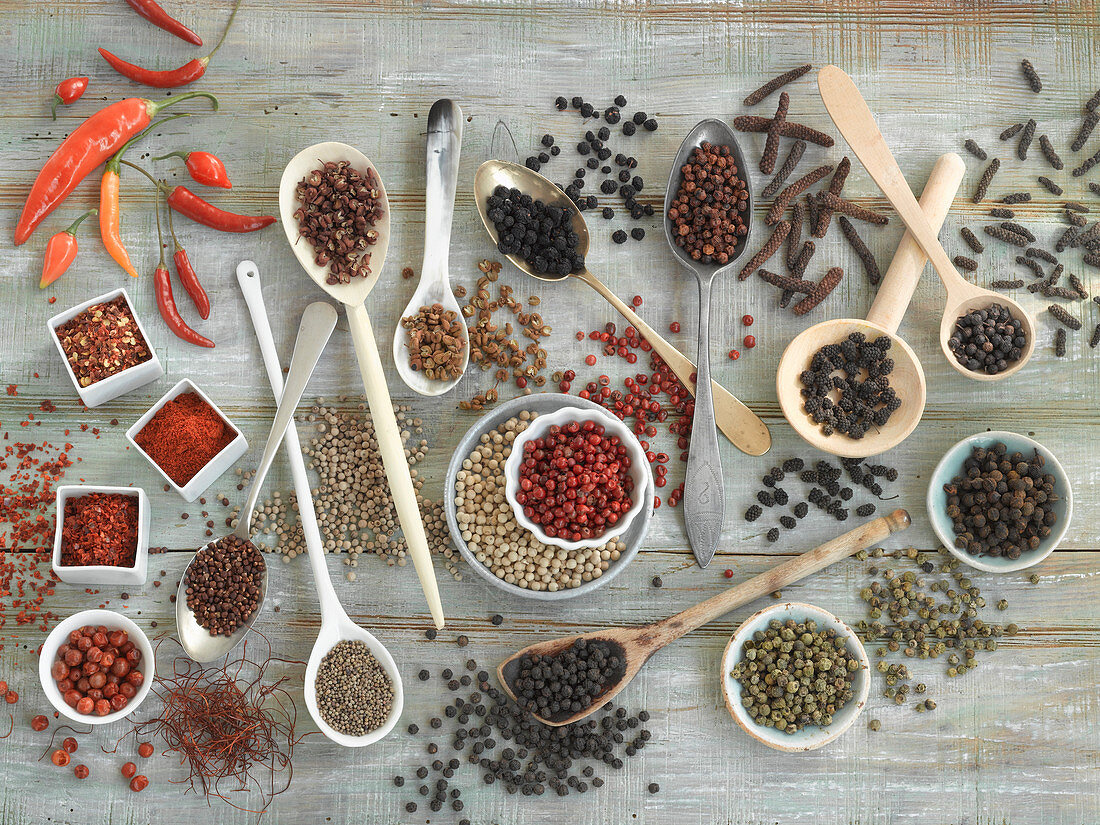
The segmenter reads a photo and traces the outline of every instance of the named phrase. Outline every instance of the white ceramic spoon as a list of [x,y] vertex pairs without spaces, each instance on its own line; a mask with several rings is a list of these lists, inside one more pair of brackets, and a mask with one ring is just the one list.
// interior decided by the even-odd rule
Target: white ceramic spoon
[[[433,565],[422,520],[370,319],[363,302],[377,282],[385,261],[390,238],[390,208],[383,183],[373,163],[354,147],[338,142],[325,142],[308,147],[297,154],[287,165],[280,180],[279,201],[281,221],[289,243],[301,266],[320,288],[345,306],[367,400],[392,497],[402,530],[434,622],[440,630],[444,624],[444,616]],[[311,243],[300,237],[298,223],[294,216],[299,204],[296,193],[297,184],[319,165],[328,162],[348,161],[361,173],[374,169],[383,215],[375,226],[379,234],[378,242],[371,248],[371,273],[346,284],[327,284],[328,269],[316,264]]]
[[469,360],[469,335],[459,304],[449,284],[449,250],[463,129],[461,108],[451,100],[441,99],[432,106],[428,118],[427,137],[424,257],[420,280],[414,293],[402,314],[402,318],[415,316],[422,307],[438,304],[455,313],[457,324],[464,342],[461,369],[453,379],[430,379],[420,370],[414,370],[410,367],[406,328],[398,323],[393,342],[393,354],[398,373],[407,386],[422,395],[432,397],[444,394],[456,385],[466,370]]
[[[305,675],[304,694],[308,711],[322,733],[334,742],[347,747],[359,747],[371,744],[386,736],[396,725],[403,709],[403,690],[399,671],[390,653],[374,636],[351,621],[342,607],[330,580],[298,434],[293,420],[287,428],[284,440],[295,486],[299,520],[302,526],[321,610],[322,624],[308,663]],[[318,666],[326,653],[340,640],[356,640],[364,642],[387,673],[394,687],[393,707],[384,725],[363,736],[355,737],[337,732],[322,719],[317,706],[315,685]],[[258,270],[253,261],[242,261],[237,268],[237,278],[252,319],[273,393],[277,399],[281,397],[283,388],[282,372],[262,294]]]

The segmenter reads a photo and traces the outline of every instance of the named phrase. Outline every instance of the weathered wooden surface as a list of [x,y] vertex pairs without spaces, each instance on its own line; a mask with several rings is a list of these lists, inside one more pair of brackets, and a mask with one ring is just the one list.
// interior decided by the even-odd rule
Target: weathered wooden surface
[[[491,254],[469,193],[474,170],[487,157],[496,121],[509,126],[524,156],[548,130],[566,146],[554,174],[572,170],[576,115],[552,110],[557,94],[606,101],[620,92],[660,119],[660,131],[635,138],[648,202],[657,203],[679,138],[701,117],[738,115],[742,96],[764,79],[801,62],[838,63],[854,75],[916,190],[939,154],[972,137],[1004,162],[994,192],[1028,188],[1037,196],[1017,213],[1052,236],[1060,222],[1059,199],[1037,193],[1041,162],[1017,162],[995,136],[1004,126],[1034,116],[1058,147],[1069,147],[1083,102],[1098,86],[1096,5],[890,3],[829,8],[811,2],[703,3],[422,4],[246,0],[236,27],[201,85],[222,95],[221,113],[171,124],[144,149],[206,148],[225,159],[236,188],[211,198],[244,211],[272,211],[281,167],[301,146],[335,138],[358,145],[382,169],[394,212],[391,259],[369,307],[384,350],[412,286],[397,274],[419,260],[422,241],[423,118],[436,97],[453,96],[468,116],[451,261],[456,282],[473,283],[476,260]],[[987,598],[1011,602],[1002,618],[1024,628],[962,681],[946,680],[939,665],[915,668],[939,702],[936,713],[921,716],[874,696],[867,714],[884,720],[877,735],[860,723],[834,745],[805,756],[779,755],[744,737],[722,707],[716,663],[731,630],[751,607],[692,635],[654,660],[622,699],[653,712],[654,743],[596,794],[534,800],[487,788],[464,766],[465,815],[476,823],[951,823],[1076,825],[1100,820],[1100,684],[1096,438],[1100,361],[1085,345],[1095,309],[1063,360],[1042,340],[1033,363],[1011,382],[978,386],[947,368],[935,338],[943,292],[929,271],[900,330],[924,362],[929,388],[927,415],[913,436],[886,458],[904,471],[896,503],[913,512],[915,528],[889,546],[935,546],[923,509],[926,478],[948,445],[987,426],[1031,433],[1061,458],[1075,486],[1075,519],[1062,549],[1038,569],[1042,582],[974,573]],[[776,441],[771,455],[751,460],[722,441],[728,513],[721,555],[705,573],[692,566],[679,510],[659,510],[644,553],[613,584],[588,599],[553,607],[502,599],[472,575],[457,583],[439,571],[450,627],[434,644],[422,638],[427,621],[414,575],[364,556],[353,584],[336,557],[329,563],[349,612],[390,646],[406,677],[406,712],[400,730],[373,749],[346,752],[313,737],[297,750],[294,784],[265,817],[270,823],[458,821],[459,815],[407,814],[390,778],[423,762],[423,740],[411,741],[403,725],[439,713],[439,682],[416,682],[416,669],[459,665],[469,654],[486,666],[533,639],[612,622],[641,623],[685,607],[723,587],[726,566],[740,579],[838,532],[820,519],[772,546],[740,516],[774,459],[808,454],[779,415],[772,376],[783,346],[807,321],[864,314],[873,296],[836,231],[819,246],[818,261],[839,261],[852,271],[832,298],[804,322],[776,309],[772,288],[728,278],[715,292],[715,375],[768,421]],[[145,486],[154,506],[154,541],[178,550],[149,563],[173,582],[202,538],[200,525],[137,456],[122,455],[122,430],[178,379],[187,375],[210,393],[250,438],[254,463],[273,408],[233,270],[243,257],[258,262],[280,350],[287,357],[302,308],[320,296],[294,262],[278,227],[254,236],[219,236],[181,221],[177,224],[213,299],[214,356],[174,340],[157,317],[148,277],[130,283],[106,256],[89,226],[74,270],[45,294],[35,288],[44,239],[95,201],[96,174],[24,247],[6,247],[0,282],[0,383],[19,385],[19,397],[0,396],[0,422],[9,430],[45,396],[59,405],[33,434],[60,441],[63,428],[82,421],[105,426],[101,439],[73,432],[82,462],[68,480]],[[0,1],[5,103],[0,122],[6,164],[0,176],[0,239],[8,239],[34,173],[62,136],[101,101],[147,92],[112,75],[93,51],[98,44],[164,68],[192,57],[188,47],[142,22],[115,0],[32,3]],[[179,769],[160,758],[147,766],[153,785],[135,797],[95,745],[113,742],[113,728],[86,739],[81,755],[94,773],[85,783],[43,769],[28,719],[44,707],[31,653],[42,635],[28,626],[7,642],[0,671],[21,693],[15,735],[0,745],[0,823],[180,822],[200,818],[235,825],[255,818],[181,792]],[[163,381],[94,411],[81,411],[43,326],[52,313],[125,282],[169,371]],[[679,319],[685,332],[669,336],[691,352],[695,291],[668,254],[655,220],[645,241],[614,248],[598,219],[590,265],[620,296],[645,295],[644,316],[660,329]],[[571,334],[620,320],[577,284],[534,286],[505,271],[519,294],[537,291],[553,335],[552,364],[565,369],[591,350]],[[256,625],[304,659],[318,626],[308,568],[299,560],[275,569],[271,610]],[[394,375],[390,390],[422,417],[434,451],[423,469],[437,493],[450,449],[474,418],[455,410],[455,400],[487,385],[472,374],[448,400],[411,399]],[[857,620],[862,564],[838,565],[786,593]],[[155,264],[150,193],[134,174],[124,176],[124,231],[144,272]],[[312,387],[319,395],[357,394],[358,378],[348,337],[337,332]],[[982,222],[985,212],[968,201],[981,166],[968,156],[969,173],[942,235],[950,253],[963,252],[957,226]],[[122,608],[141,623],[170,627],[168,588],[153,589],[151,579]],[[55,81],[78,72],[93,77],[87,97],[50,124],[46,104]],[[213,44],[229,4],[180,0],[169,5]],[[810,77],[792,88],[791,119],[829,127]],[[735,363],[719,356],[743,335],[738,318],[753,313],[758,346]],[[883,199],[856,162],[845,195],[882,208]],[[91,604],[82,589],[60,586],[50,607],[64,615]],[[897,221],[868,237],[882,267],[901,234]],[[1026,91],[1017,64],[1030,55],[1047,83],[1041,97]],[[1065,148],[1067,193],[1093,203]],[[1008,270],[1015,254],[991,244],[983,262]],[[839,160],[844,150],[809,148],[808,158]],[[289,476],[279,463],[270,487],[288,490]],[[212,488],[241,498],[228,476]],[[452,645],[459,631],[472,639],[463,652]],[[508,617],[500,630],[487,623],[497,610]],[[1046,304],[1025,293],[1025,305],[1037,311]],[[763,138],[751,137],[746,152],[755,156]],[[102,588],[117,609],[119,592]]]

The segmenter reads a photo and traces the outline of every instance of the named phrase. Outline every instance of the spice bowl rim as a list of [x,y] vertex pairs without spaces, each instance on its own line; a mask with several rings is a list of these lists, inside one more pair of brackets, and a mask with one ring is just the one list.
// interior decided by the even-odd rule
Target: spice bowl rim
[[[143,585],[147,578],[147,568],[151,514],[148,496],[143,488],[87,484],[74,484],[57,486],[55,494],[56,510],[55,535],[51,563],[54,574],[66,584]],[[119,494],[136,496],[138,500],[138,534],[134,565],[123,567],[104,565],[61,565],[61,551],[65,500],[78,495],[87,495],[93,493]]]
[[[1069,477],[1059,460],[1047,447],[1029,436],[1009,431],[991,430],[970,435],[953,444],[944,454],[931,474],[926,497],[926,506],[930,523],[936,536],[951,555],[975,569],[995,573],[1015,572],[1037,565],[1051,555],[1061,542],[1069,528],[1073,510],[1073,492]],[[987,446],[996,442],[1005,442],[1009,452],[1026,452],[1035,448],[1044,459],[1044,469],[1055,477],[1061,498],[1055,509],[1059,511],[1060,527],[1042,540],[1039,547],[1021,554],[1020,558],[1015,560],[989,557],[976,557],[955,546],[952,520],[946,516],[943,486],[957,474],[966,454],[975,446]]]
[[[862,641],[850,626],[834,614],[813,604],[802,602],[784,602],[761,609],[744,620],[733,633],[723,652],[721,660],[721,682],[723,696],[727,710],[742,729],[754,739],[776,750],[791,753],[801,753],[817,749],[837,739],[851,728],[866,706],[870,687],[870,662]],[[830,627],[846,635],[848,652],[855,655],[861,666],[853,679],[853,698],[835,714],[833,724],[828,727],[807,726],[794,734],[781,733],[772,728],[763,727],[750,718],[741,703],[741,687],[731,674],[733,667],[739,660],[744,639],[774,619],[782,617],[804,621],[811,618],[826,629]]]
[[[119,287],[62,311],[49,318],[46,323],[51,337],[59,353],[66,372],[81,401],[89,408],[100,406],[125,394],[155,381],[165,374],[165,370],[135,307],[125,287]],[[122,296],[151,354],[150,359],[122,370],[85,387],[81,387],[57,333],[57,328],[93,305],[113,300]]]
[[[141,705],[150,692],[155,678],[155,652],[146,634],[132,619],[118,612],[101,608],[95,608],[77,612],[55,625],[42,644],[39,656],[39,677],[43,691],[54,708],[71,721],[92,725],[105,725],[129,716]],[[85,626],[112,625],[125,631],[142,653],[144,680],[134,696],[123,709],[103,716],[88,716],[80,714],[66,704],[53,679],[51,668],[58,649],[73,629]]]
[[[152,406],[127,429],[125,434],[128,441],[156,470],[167,483],[188,502],[195,500],[205,490],[248,450],[248,442],[243,432],[193,380],[184,377],[155,402]],[[198,394],[221,418],[235,432],[235,437],[220,452],[216,454],[182,487],[175,483],[136,441],[136,436],[165,404],[184,392],[186,388]]]
[[620,538],[626,545],[618,560],[612,562],[603,574],[576,587],[557,590],[533,590],[510,583],[497,576],[483,563],[479,561],[463,539],[457,520],[455,484],[463,463],[478,444],[482,436],[524,411],[534,412],[540,417],[564,402],[579,407],[586,411],[599,407],[594,402],[557,393],[539,393],[512,399],[483,414],[470,427],[458,443],[447,469],[444,491],[444,509],[451,537],[468,566],[481,578],[500,591],[521,598],[539,601],[562,601],[586,595],[608,584],[633,561],[646,537],[653,514],[652,499],[652,479],[648,481],[647,493],[650,505],[644,510],[640,519]]
[[[652,509],[652,498],[648,496],[652,481],[646,456],[633,432],[626,424],[598,404],[592,409],[567,403],[552,412],[539,415],[524,431],[516,436],[511,446],[511,452],[504,465],[505,496],[519,525],[530,532],[543,544],[567,550],[577,550],[597,547],[626,533],[637,516],[648,505]],[[576,419],[589,419],[594,417],[601,418],[608,435],[617,435],[629,451],[636,493],[633,505],[614,527],[594,538],[577,541],[567,541],[546,535],[539,525],[527,518],[516,498],[520,481],[518,465],[522,456],[523,445],[542,434],[548,427],[563,424]]]

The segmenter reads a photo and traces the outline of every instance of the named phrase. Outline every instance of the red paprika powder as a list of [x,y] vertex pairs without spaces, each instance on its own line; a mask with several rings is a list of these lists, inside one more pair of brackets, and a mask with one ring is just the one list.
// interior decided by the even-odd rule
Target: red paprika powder
[[135,437],[135,441],[172,481],[180,487],[184,486],[235,438],[235,432],[221,416],[196,392],[185,392],[164,404]]
[[138,497],[114,493],[91,493],[87,495],[66,499],[62,515],[61,565],[68,566],[100,565],[123,567],[131,567],[135,564],[138,535]]

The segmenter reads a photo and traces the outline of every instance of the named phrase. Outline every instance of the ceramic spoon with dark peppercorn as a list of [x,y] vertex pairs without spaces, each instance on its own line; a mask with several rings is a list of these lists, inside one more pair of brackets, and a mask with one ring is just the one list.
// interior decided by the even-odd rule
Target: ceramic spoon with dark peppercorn
[[[499,185],[517,189],[545,203],[560,207],[574,207],[562,190],[547,178],[521,165],[499,160],[490,160],[482,164],[475,176],[475,198],[483,222],[495,244],[501,241],[489,216],[488,199]],[[509,254],[508,259],[525,274],[543,281],[559,281],[572,277],[584,282],[602,296],[635,328],[669,367],[688,391],[694,393],[697,387],[691,377],[696,371],[695,365],[662,337],[586,268],[579,272],[559,275],[536,272],[521,256]],[[740,450],[750,455],[762,455],[770,449],[771,437],[768,428],[759,417],[718,383],[711,381],[714,398],[714,418],[719,429]],[[577,211],[572,218],[572,229],[580,237],[576,249],[580,255],[587,255],[589,247],[589,233],[582,215]]]
[[[777,396],[784,415],[795,431],[812,446],[835,455],[854,458],[878,455],[894,447],[910,435],[921,420],[926,400],[926,381],[917,353],[896,334],[928,259],[909,231],[903,237],[879,288],[865,321],[857,319],[833,319],[816,324],[797,335],[787,346],[780,360],[776,375]],[[853,332],[872,338],[887,335],[893,343],[888,353],[896,365],[887,377],[901,404],[882,427],[869,427],[862,438],[854,439],[840,433],[825,435],[821,427],[805,410],[800,376],[823,345],[843,342]],[[948,153],[938,158],[921,196],[920,207],[927,221],[937,232],[944,221],[965,171],[965,166],[959,155]]]
[[778,565],[680,613],[660,621],[638,627],[610,628],[533,644],[515,653],[499,665],[497,674],[504,691],[517,702],[516,684],[522,658],[534,656],[553,658],[569,648],[579,639],[597,643],[607,654],[618,658],[618,666],[600,687],[600,691],[586,708],[570,714],[547,719],[534,713],[539,722],[552,726],[562,726],[582,720],[613,699],[638,673],[651,656],[668,644],[733,610],[790,585],[888,537],[909,527],[912,522],[907,511],[899,509],[888,515],[874,519],[815,548]]
[[[940,344],[946,359],[956,371],[976,381],[993,381],[1005,378],[1018,372],[1035,352],[1035,320],[1012,298],[979,287],[967,281],[954,266],[937,238],[937,234],[921,211],[867,104],[850,76],[836,66],[826,66],[818,74],[819,93],[832,120],[873,179],[893,206],[915,240],[932,262],[947,292],[947,297],[940,327]],[[1019,358],[994,374],[969,369],[956,358],[950,344],[958,319],[976,310],[988,310],[994,303],[1006,307],[1014,318],[1022,323],[1025,340]]]
[[[694,274],[699,287],[699,307],[697,372],[702,386],[710,387],[710,309],[712,285],[717,278],[730,272],[747,247],[752,213],[752,199],[745,160],[731,128],[720,120],[708,119],[697,124],[685,138],[672,165],[664,205],[664,227],[670,248],[680,263]],[[746,219],[743,225],[745,229],[725,263],[699,261],[676,241],[679,236],[669,216],[683,179],[682,171],[703,143],[729,148],[744,186],[745,197],[737,208]],[[720,539],[724,513],[724,488],[721,462],[715,426],[715,407],[712,392],[697,392],[689,446],[683,504],[686,532],[698,565],[705,568],[712,559]],[[693,202],[703,187],[701,183],[698,189],[689,196]]]
[[[316,302],[309,305],[303,314],[286,382],[263,453],[246,501],[239,514],[237,527],[232,535],[244,542],[250,542],[252,515],[264,481],[314,369],[335,327],[338,314],[333,306],[324,302]],[[182,576],[176,599],[176,617],[179,640],[187,655],[199,662],[209,662],[227,654],[244,639],[260,612],[268,590],[269,572],[265,563],[256,605],[246,619],[229,635],[214,635],[199,623],[188,601],[189,578],[195,562],[193,558]]]

